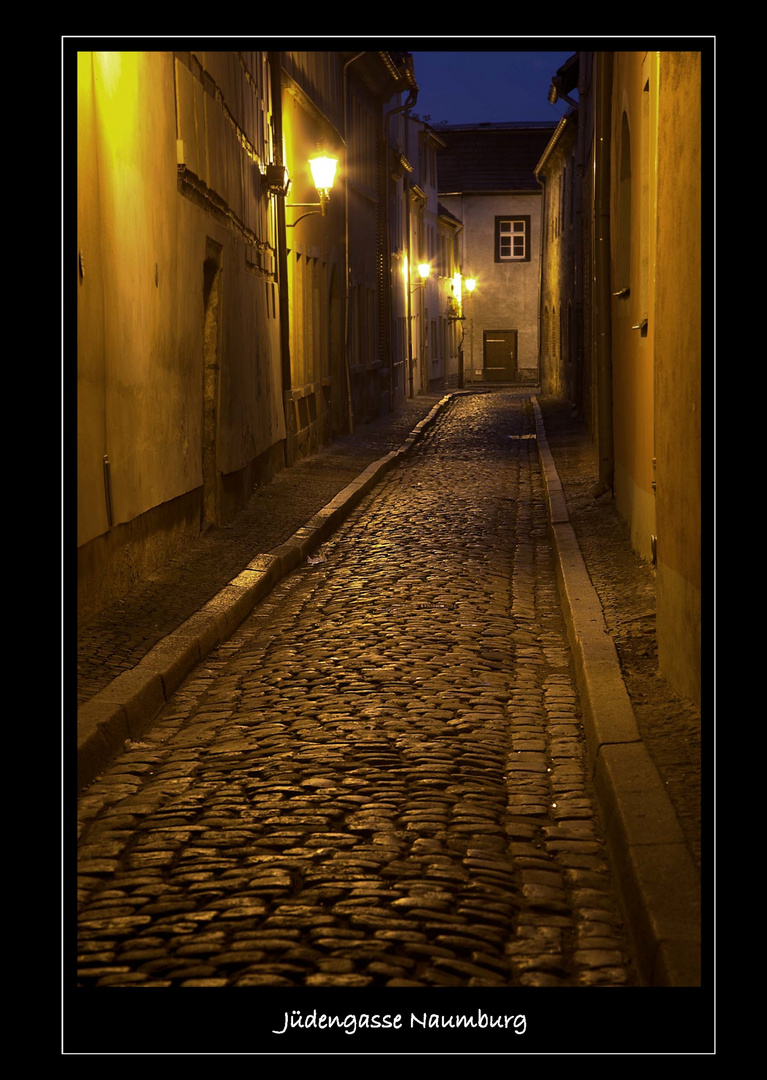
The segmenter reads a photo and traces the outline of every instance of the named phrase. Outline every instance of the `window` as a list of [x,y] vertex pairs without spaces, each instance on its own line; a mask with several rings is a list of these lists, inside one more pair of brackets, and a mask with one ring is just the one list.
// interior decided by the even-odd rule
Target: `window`
[[520,261],[530,261],[530,215],[515,217],[495,217],[495,262]]

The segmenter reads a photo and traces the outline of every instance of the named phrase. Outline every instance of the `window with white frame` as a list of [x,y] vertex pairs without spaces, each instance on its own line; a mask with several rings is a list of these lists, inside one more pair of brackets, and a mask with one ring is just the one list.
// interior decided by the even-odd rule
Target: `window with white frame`
[[530,261],[530,215],[522,215],[515,217],[496,216],[495,221],[495,262]]

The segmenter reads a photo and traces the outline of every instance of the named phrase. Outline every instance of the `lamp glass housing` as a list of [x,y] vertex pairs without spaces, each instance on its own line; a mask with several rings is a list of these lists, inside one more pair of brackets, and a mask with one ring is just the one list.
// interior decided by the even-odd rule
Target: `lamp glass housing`
[[314,184],[318,191],[323,192],[327,192],[332,188],[334,181],[338,164],[338,159],[327,154],[322,153],[313,156],[309,160],[309,164],[311,171]]

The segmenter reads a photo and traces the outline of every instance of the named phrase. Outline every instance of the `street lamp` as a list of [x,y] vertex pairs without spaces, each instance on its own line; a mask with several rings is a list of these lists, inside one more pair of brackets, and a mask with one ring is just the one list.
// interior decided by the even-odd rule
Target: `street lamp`
[[[421,262],[417,264],[417,272],[420,280],[416,280],[410,289],[410,293],[414,292],[419,288],[425,287],[426,280],[430,277],[431,267],[428,262]],[[409,277],[407,257],[405,259],[403,270],[403,275],[407,283]]]
[[308,203],[284,204],[289,208],[313,207],[318,209],[312,209],[301,215],[293,223],[286,223],[288,227],[294,227],[304,218],[313,214],[319,214],[325,216],[327,205],[335,178],[338,165],[338,158],[320,150],[309,158],[309,165],[314,185],[318,192],[320,202],[316,203]]
[[[475,278],[463,278],[459,272],[454,275],[452,288],[454,296],[453,309],[459,311],[457,315],[448,315],[450,320],[463,323],[467,320],[463,310],[463,288],[470,296],[475,290],[477,283]],[[458,346],[458,388],[463,388],[465,384],[464,359],[463,343],[464,339],[464,328],[462,324],[461,329],[461,335]],[[472,343],[471,347],[473,363],[473,321],[472,324]]]

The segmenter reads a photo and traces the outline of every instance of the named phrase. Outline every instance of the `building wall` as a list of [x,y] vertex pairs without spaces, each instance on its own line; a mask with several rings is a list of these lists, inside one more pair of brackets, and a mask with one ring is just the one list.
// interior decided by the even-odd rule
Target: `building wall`
[[[260,181],[260,164],[268,159],[269,109],[263,53],[198,54],[96,52],[78,54],[78,502],[78,613],[85,619],[195,537],[205,523],[204,490],[215,491],[207,506],[223,518],[238,509],[256,477],[279,467],[285,430],[279,378],[279,326],[273,269],[274,232]],[[206,263],[213,288],[207,340],[205,334]],[[204,431],[213,419],[213,457],[203,455]]]
[[[701,696],[701,113],[702,74],[700,54],[692,52],[580,53],[576,144],[575,237],[573,260],[551,231],[550,202],[554,188],[547,189],[547,221],[542,308],[572,296],[576,369],[573,389],[566,378],[567,367],[554,363],[550,341],[542,343],[544,392],[565,391],[579,409],[598,447],[602,491],[612,491],[635,550],[657,569],[656,614],[659,667],[677,692],[700,704]],[[547,175],[556,176],[563,165],[551,151]]]
[[349,194],[350,337],[350,364],[355,423],[369,421],[388,409],[389,387],[389,366],[383,353],[381,285],[379,278],[379,262],[382,252],[382,215],[379,198],[383,151],[381,100],[363,82],[358,64],[353,64],[349,70],[348,144],[349,152],[346,176]]
[[701,56],[697,53],[663,52],[657,55],[658,103],[657,157],[660,167],[657,188],[657,242],[655,262],[655,440],[657,495],[657,629],[660,667],[680,692],[700,704],[701,700],[702,487],[701,398],[702,368],[701,311],[701,102],[702,80]]
[[393,408],[400,406],[409,394],[408,337],[407,331],[408,305],[406,270],[408,263],[408,234],[407,193],[410,165],[404,153],[408,120],[402,112],[393,112],[387,122],[387,155],[386,181],[388,196],[387,243],[389,256],[388,263],[388,285],[390,297],[391,382],[391,400]]
[[444,324],[445,312],[439,270],[439,204],[437,186],[437,147],[441,144],[429,127],[418,122],[418,183],[426,197],[423,209],[423,256],[430,267],[430,273],[423,288],[423,338],[421,387],[423,392],[438,392],[445,387],[445,358],[443,351],[445,340],[439,331]]
[[462,377],[460,370],[459,351],[463,325],[460,320],[464,292],[458,256],[458,238],[461,226],[457,220],[450,216],[443,214],[438,217],[438,247],[437,270],[439,289],[440,324],[439,329],[444,375],[444,386],[451,388],[457,387]]
[[652,53],[616,53],[612,89],[611,219],[612,367],[614,466],[614,488],[618,510],[629,526],[633,546],[646,560],[651,560],[656,532],[654,482],[654,384],[655,350],[653,281],[655,204],[655,116],[658,88]]
[[657,566],[656,617],[659,668],[679,694],[701,704],[701,345],[701,110],[702,70],[699,52],[667,52],[614,53],[612,68],[610,232],[611,236],[612,344],[611,356],[615,499],[637,552]]
[[[348,164],[338,125],[343,123],[340,107],[341,72],[337,54],[324,54],[324,62],[300,52],[283,55],[281,115],[282,135],[282,160],[291,178],[291,187],[285,202],[285,243],[288,296],[286,356],[283,364],[288,463],[317,450],[327,439],[348,430],[350,419],[349,376],[345,345],[345,199],[342,179]],[[318,194],[312,180],[308,159],[321,146],[339,158],[338,181],[334,184],[324,215],[318,212]]]
[[[541,198],[539,194],[525,195],[442,195],[440,200],[449,211],[463,222],[462,243],[462,273],[477,279],[477,287],[470,297],[464,297],[465,332],[464,345],[466,382],[483,382],[483,334],[488,331],[513,329],[517,331],[519,377],[536,379],[538,368],[538,314]],[[518,263],[499,263],[495,261],[495,220],[497,216],[530,216],[530,260]]]
[[576,241],[575,186],[576,172],[575,149],[578,117],[565,117],[552,140],[554,144],[537,174],[542,184],[542,231],[543,235],[540,304],[540,380],[542,394],[575,401],[577,339],[575,325],[575,285],[574,276]]

